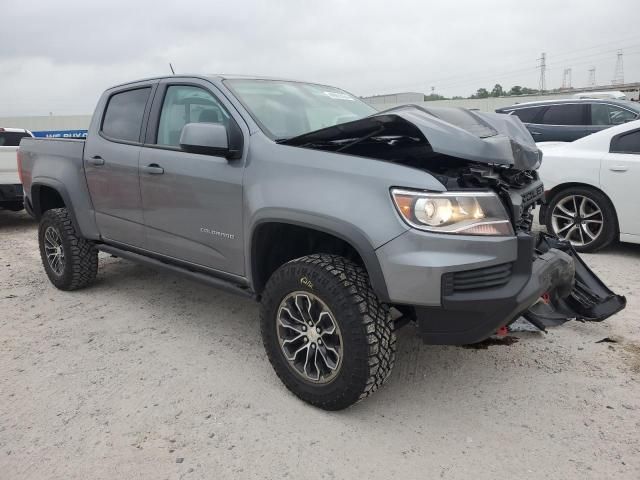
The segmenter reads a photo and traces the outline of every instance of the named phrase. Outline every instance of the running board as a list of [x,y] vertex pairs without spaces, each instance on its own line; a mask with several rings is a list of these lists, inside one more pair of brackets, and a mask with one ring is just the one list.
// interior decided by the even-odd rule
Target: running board
[[212,286],[221,290],[249,298],[256,299],[255,293],[248,289],[226,280],[182,267],[150,257],[109,245],[103,244],[96,244],[97,249],[106,253],[157,269],[170,272],[181,275],[189,279]]

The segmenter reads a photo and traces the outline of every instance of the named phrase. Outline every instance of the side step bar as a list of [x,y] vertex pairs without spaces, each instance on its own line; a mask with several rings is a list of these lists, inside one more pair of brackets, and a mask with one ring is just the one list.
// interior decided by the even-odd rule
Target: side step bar
[[97,249],[106,253],[138,263],[146,265],[156,269],[167,271],[181,275],[189,279],[212,286],[221,290],[256,300],[255,294],[250,290],[229,281],[203,273],[189,269],[130,251],[118,248],[111,245],[101,244],[96,244]]

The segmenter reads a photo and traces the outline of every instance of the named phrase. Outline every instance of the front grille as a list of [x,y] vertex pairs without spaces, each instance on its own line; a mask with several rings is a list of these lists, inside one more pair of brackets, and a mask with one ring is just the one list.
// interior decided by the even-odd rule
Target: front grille
[[459,293],[502,286],[508,283],[511,277],[512,269],[512,263],[506,263],[504,264],[472,270],[448,273],[442,276],[443,296],[451,295],[455,293]]

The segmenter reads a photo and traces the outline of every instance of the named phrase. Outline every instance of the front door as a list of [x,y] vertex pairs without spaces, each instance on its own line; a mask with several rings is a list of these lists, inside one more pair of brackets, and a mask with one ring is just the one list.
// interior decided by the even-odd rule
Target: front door
[[188,84],[172,84],[169,80],[161,85],[157,93],[158,104],[153,106],[148,135],[149,143],[143,147],[140,157],[140,182],[148,249],[153,252],[192,264],[238,275],[244,275],[244,262],[242,220],[242,180],[244,159],[228,160],[224,157],[184,152],[180,149],[179,141],[182,128],[188,123],[221,123],[228,128],[240,129],[228,109],[217,97],[207,82],[195,80]]
[[141,135],[145,111],[150,100],[152,87],[147,85],[114,93],[107,98],[103,116],[98,127],[91,130],[99,133],[88,136],[85,147],[84,160],[87,183],[94,209],[97,224],[101,235],[104,239],[136,247],[143,248],[145,243],[138,168],[139,157],[141,152]]

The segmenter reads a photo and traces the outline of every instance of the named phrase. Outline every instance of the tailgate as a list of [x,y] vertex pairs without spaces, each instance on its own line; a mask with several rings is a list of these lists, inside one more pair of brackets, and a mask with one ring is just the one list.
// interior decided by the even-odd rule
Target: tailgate
[[11,185],[20,184],[17,168],[17,159],[16,154],[18,147],[10,146],[0,146],[0,185]]

